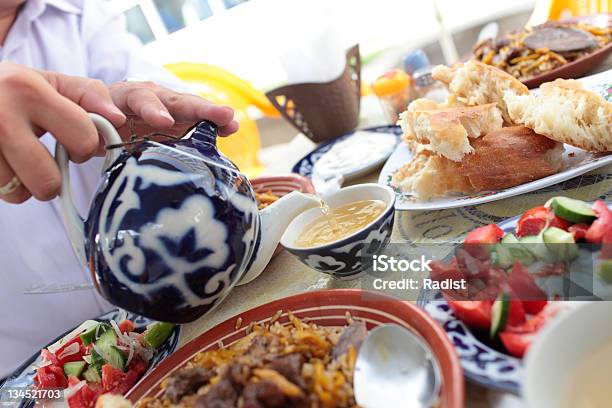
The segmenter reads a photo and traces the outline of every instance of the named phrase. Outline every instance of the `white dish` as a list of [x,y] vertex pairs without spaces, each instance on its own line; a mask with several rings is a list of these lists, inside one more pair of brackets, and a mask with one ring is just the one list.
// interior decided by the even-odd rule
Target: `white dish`
[[322,155],[318,161],[314,164],[313,174],[326,179],[339,175],[343,175],[345,179],[353,177],[383,163],[390,155],[394,150],[397,143],[397,137],[393,134],[364,131],[358,130],[351,137],[343,140],[333,145],[331,149]]
[[612,302],[597,301],[579,304],[577,308],[558,318],[545,327],[532,344],[525,359],[525,380],[523,384],[523,395],[529,408],[562,408],[566,406],[568,384],[574,371],[582,360],[590,353],[612,340],[612,326],[609,319],[612,314]]
[[468,195],[452,196],[436,198],[427,201],[417,199],[409,194],[403,193],[391,185],[391,176],[412,158],[412,154],[404,143],[400,143],[384,165],[378,180],[379,184],[391,186],[397,194],[396,210],[432,210],[453,208],[481,204],[514,196],[537,190],[566,181],[572,178],[612,163],[612,155],[595,155],[565,144],[564,154],[565,170],[553,175],[528,183],[498,191],[489,191]]
[[[398,142],[401,131],[400,126],[388,125],[359,130],[339,137],[319,146],[301,159],[294,166],[291,172],[310,178],[315,178],[314,171],[317,164],[326,154],[340,144],[351,143],[356,138],[354,137],[364,133],[371,135],[375,138],[380,140],[385,139],[383,149],[377,149],[374,155],[367,148],[359,152],[358,158],[342,154],[342,160],[349,161],[352,163],[340,163],[336,172],[333,172],[335,177],[341,176],[343,181],[346,181],[360,177],[369,173],[380,167],[391,154]],[[319,179],[323,178],[317,175]]]
[[325,201],[331,209],[361,200],[379,200],[385,203],[385,209],[376,219],[357,231],[339,240],[317,246],[303,248],[295,245],[296,241],[310,222],[320,217],[322,213],[320,208],[313,208],[300,214],[290,223],[281,239],[281,245],[307,266],[320,272],[331,275],[338,279],[345,280],[355,279],[368,265],[367,260],[384,249],[389,242],[392,232],[395,213],[394,208],[395,195],[390,188],[373,183],[366,183],[343,188],[326,197]]
[[[612,163],[612,154],[606,155],[595,155],[565,144],[564,159],[565,163],[564,170],[556,174],[531,182],[498,191],[487,191],[469,195],[459,195],[437,198],[427,201],[418,199],[406,193],[400,191],[391,185],[391,177],[399,169],[411,160],[412,154],[404,143],[400,143],[391,155],[383,167],[378,180],[379,184],[391,186],[396,192],[397,197],[396,204],[396,210],[433,210],[453,208],[481,204],[519,195],[554,185]],[[599,74],[579,79],[586,88],[602,95],[606,99],[610,101],[612,76],[612,69]],[[531,92],[537,92],[537,88]],[[581,186],[585,185],[581,181]]]

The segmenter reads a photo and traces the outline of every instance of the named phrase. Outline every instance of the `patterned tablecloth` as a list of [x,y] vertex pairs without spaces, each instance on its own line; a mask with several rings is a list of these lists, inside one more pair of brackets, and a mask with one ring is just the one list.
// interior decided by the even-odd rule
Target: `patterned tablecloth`
[[[610,200],[612,196],[612,166],[607,166],[556,185],[534,192],[498,201],[477,206],[435,211],[405,211],[397,212],[392,238],[392,242],[405,243],[415,242],[422,243],[434,243],[460,241],[467,232],[475,227],[500,221],[520,214],[528,209],[543,203],[552,197],[561,194],[571,197],[589,201],[599,198]],[[180,343],[184,344],[219,323],[239,313],[264,303],[300,292],[331,288],[359,288],[361,284],[359,279],[351,281],[339,281],[308,268],[287,252],[283,251],[272,260],[262,275],[247,285],[236,287],[213,316],[207,317],[185,326],[182,331]],[[523,405],[518,397],[488,390],[468,382],[466,407],[491,407],[504,408],[519,407]],[[284,160],[272,169],[271,173],[287,173],[295,162],[315,146],[309,141],[300,135],[283,149]],[[602,82],[600,76],[598,80],[599,86],[605,86],[608,98],[612,99],[612,70],[605,72],[607,80]],[[357,184],[367,182],[376,182],[377,174],[373,173],[348,184]]]

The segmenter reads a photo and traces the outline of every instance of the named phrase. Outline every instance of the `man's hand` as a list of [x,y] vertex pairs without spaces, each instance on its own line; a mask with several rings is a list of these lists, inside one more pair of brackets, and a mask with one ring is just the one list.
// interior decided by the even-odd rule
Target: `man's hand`
[[87,115],[87,111],[97,113],[107,117],[116,127],[125,124],[126,117],[113,103],[107,88],[99,81],[31,70],[22,66],[10,63],[0,63],[0,148],[0,189],[3,193],[0,198],[11,203],[20,203],[33,196],[40,200],[48,200],[56,196],[59,191],[61,182],[59,170],[49,152],[37,138],[50,131],[60,143],[65,146],[71,159],[76,162],[86,161],[98,150],[99,138],[96,128]]
[[239,126],[231,108],[219,106],[194,95],[177,93],[149,82],[122,82],[107,88],[101,81],[33,70],[16,64],[0,62],[0,106],[4,107],[0,113],[0,199],[13,203],[22,203],[32,196],[40,200],[50,200],[58,194],[61,182],[59,170],[50,154],[37,138],[49,131],[65,147],[71,159],[76,162],[82,162],[101,152],[102,142],[92,121],[87,117],[87,112],[97,113],[107,118],[126,138],[130,136],[126,123],[128,114],[136,118],[137,126],[134,130],[141,135],[157,130],[163,130],[178,135],[198,120],[207,119],[219,125],[219,135],[228,135],[237,131]]
[[[121,109],[125,114],[139,118],[138,123],[141,125],[134,129],[137,134],[143,135],[154,130],[172,130],[172,134],[179,134],[199,120],[206,119],[211,121],[219,126],[219,135],[226,136],[236,132],[240,126],[234,118],[234,112],[230,107],[217,105],[195,95],[190,94],[178,93],[150,82],[121,82],[110,86],[110,93],[115,105]],[[126,128],[121,128],[120,132],[124,138],[128,136]]]

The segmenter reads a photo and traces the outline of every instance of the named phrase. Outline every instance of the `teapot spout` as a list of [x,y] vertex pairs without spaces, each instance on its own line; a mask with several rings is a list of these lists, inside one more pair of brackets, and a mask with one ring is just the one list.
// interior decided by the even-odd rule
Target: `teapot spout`
[[294,191],[281,198],[261,211],[260,214],[260,220],[261,238],[258,250],[254,255],[255,259],[252,263],[249,270],[245,274],[238,285],[246,284],[253,280],[260,275],[271,259],[277,246],[284,232],[292,220],[301,213],[309,209],[320,206],[320,199],[314,195],[306,194]]

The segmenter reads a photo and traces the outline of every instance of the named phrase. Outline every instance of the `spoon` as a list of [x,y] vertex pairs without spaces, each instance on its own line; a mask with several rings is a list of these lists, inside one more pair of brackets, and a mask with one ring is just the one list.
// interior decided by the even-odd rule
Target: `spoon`
[[358,405],[364,408],[393,407],[432,407],[437,402],[441,381],[441,377],[439,365],[428,345],[420,338],[410,331],[397,325],[388,324],[379,326],[372,330],[362,344],[357,358],[354,376],[354,388],[356,401]]

